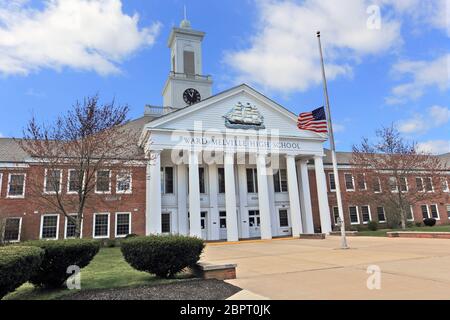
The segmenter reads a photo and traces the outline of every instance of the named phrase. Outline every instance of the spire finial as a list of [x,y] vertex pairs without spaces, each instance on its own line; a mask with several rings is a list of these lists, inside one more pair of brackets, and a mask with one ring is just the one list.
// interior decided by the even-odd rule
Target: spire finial
[[186,5],[184,5],[184,18],[180,24],[180,26],[181,28],[190,29],[191,27],[190,21],[187,18],[187,14]]

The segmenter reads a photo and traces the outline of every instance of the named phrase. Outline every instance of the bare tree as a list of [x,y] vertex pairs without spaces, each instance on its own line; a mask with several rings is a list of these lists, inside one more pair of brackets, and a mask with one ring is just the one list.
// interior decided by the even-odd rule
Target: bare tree
[[[102,169],[112,170],[116,168],[123,168],[129,160],[129,154],[130,146],[136,145],[137,137],[123,126],[127,121],[128,106],[116,106],[114,102],[99,105],[99,99],[97,95],[92,97],[85,98],[82,103],[76,102],[66,114],[59,117],[51,125],[39,124],[33,116],[24,130],[24,138],[17,141],[21,146],[40,165],[34,166],[37,171],[27,177],[27,190],[30,190],[30,198],[44,206],[66,216],[69,221],[75,225],[75,237],[80,238],[82,220],[85,210],[89,206],[95,191],[97,173]],[[67,187],[63,186],[63,169],[71,169],[67,176]]]
[[351,163],[355,182],[355,192],[353,199],[361,204],[372,204],[391,208],[391,215],[401,223],[402,228],[406,229],[407,213],[410,207],[423,201],[429,201],[449,196],[444,192],[449,164],[442,161],[439,157],[417,151],[416,142],[409,143],[403,139],[393,125],[376,131],[377,141],[372,143],[365,137],[360,145],[354,145]]

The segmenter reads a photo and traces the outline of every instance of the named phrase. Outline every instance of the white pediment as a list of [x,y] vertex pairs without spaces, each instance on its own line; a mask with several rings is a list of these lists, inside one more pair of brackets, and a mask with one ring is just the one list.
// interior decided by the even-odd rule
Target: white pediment
[[[234,88],[211,97],[197,104],[177,111],[153,121],[146,126],[146,130],[181,130],[192,131],[200,125],[203,130],[217,130],[223,132],[231,130],[235,128],[242,130],[251,129],[250,131],[258,130],[258,125],[269,132],[273,132],[278,131],[278,135],[288,137],[292,137],[308,139],[316,139],[322,141],[326,139],[323,135],[312,132],[297,129],[297,115],[284,108],[245,84]],[[230,125],[230,117],[232,124],[242,124],[234,127]]]

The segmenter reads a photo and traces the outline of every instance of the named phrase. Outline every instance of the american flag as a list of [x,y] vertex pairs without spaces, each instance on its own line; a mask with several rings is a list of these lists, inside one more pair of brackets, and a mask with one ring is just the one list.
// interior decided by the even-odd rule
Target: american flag
[[300,114],[298,118],[298,124],[297,125],[299,129],[312,131],[320,133],[328,133],[327,126],[327,122],[325,114],[325,107],[321,107],[310,112],[305,112]]

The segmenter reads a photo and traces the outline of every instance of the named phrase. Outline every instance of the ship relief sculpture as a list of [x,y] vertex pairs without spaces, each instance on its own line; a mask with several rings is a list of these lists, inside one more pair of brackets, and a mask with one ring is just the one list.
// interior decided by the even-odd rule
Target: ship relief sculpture
[[261,129],[265,129],[264,118],[258,110],[256,106],[246,103],[245,105],[239,102],[224,116],[225,120],[225,125],[227,128],[238,129],[254,129],[258,130]]

